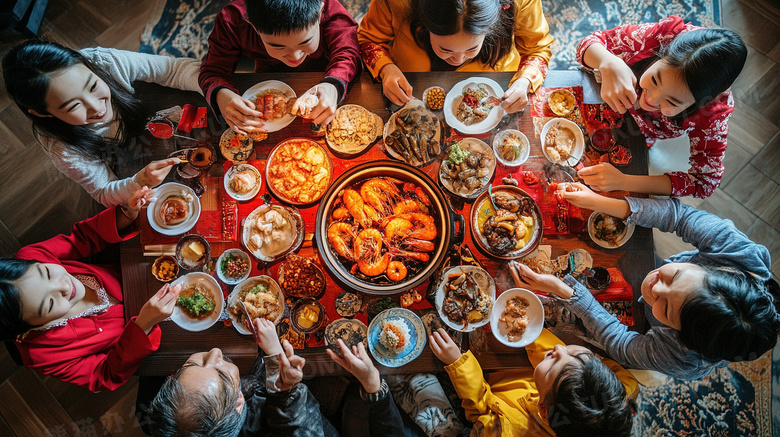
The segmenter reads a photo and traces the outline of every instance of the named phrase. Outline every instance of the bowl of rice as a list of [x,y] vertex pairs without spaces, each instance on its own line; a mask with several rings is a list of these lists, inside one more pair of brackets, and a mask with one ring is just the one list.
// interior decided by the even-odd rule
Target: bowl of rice
[[399,367],[409,363],[420,355],[426,344],[426,331],[421,319],[415,314],[409,310],[401,308],[392,308],[382,312],[374,318],[368,328],[368,343],[370,351],[379,364],[388,367]]

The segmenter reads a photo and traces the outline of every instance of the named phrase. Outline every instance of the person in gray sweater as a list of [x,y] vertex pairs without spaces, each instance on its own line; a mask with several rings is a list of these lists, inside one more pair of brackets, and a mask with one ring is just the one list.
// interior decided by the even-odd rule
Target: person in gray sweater
[[88,48],[77,51],[53,42],[30,40],[13,47],[5,56],[2,63],[5,85],[9,95],[26,116],[32,121],[35,137],[60,171],[81,185],[97,201],[107,207],[124,204],[132,194],[143,186],[153,187],[160,184],[179,159],[173,158],[150,163],[132,177],[119,179],[112,168],[118,152],[126,151],[132,147],[131,140],[143,131],[148,114],[134,94],[133,81],[142,81],[201,93],[197,82],[200,62],[194,59],[159,56],[106,48]]
[[666,264],[648,273],[642,283],[641,292],[651,329],[646,334],[630,331],[596,301],[588,289],[569,275],[562,280],[550,275],[539,275],[524,265],[514,264],[521,282],[517,285],[551,293],[582,321],[588,338],[619,363],[630,368],[655,370],[680,379],[699,379],[715,368],[737,361],[754,360],[774,346],[780,333],[780,317],[778,313],[780,290],[770,271],[770,255],[765,247],[752,241],[729,221],[683,204],[676,198],[643,199],[635,198],[614,199],[596,194],[583,184],[561,184],[557,194],[576,206],[603,212],[639,226],[654,227],[665,232],[674,232],[697,249],[678,254],[665,260]]

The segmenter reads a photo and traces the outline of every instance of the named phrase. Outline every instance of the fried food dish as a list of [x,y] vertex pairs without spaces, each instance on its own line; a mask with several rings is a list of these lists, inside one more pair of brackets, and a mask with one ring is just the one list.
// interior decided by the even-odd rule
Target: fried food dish
[[186,221],[190,214],[191,210],[190,203],[192,200],[190,195],[183,191],[179,194],[171,195],[163,201],[159,209],[159,217],[163,226],[170,227],[178,225]]
[[191,284],[186,288],[180,292],[176,305],[179,306],[184,314],[191,318],[201,320],[211,315],[216,307],[214,296],[212,292],[206,288],[203,284],[197,282]]
[[272,153],[268,163],[268,183],[272,191],[283,200],[295,204],[304,204],[311,203],[319,199],[327,189],[331,174],[331,163],[325,151],[316,143],[307,139],[290,139],[280,144]]
[[346,105],[339,108],[336,112],[330,124],[327,128],[327,141],[335,150],[342,151],[359,150],[373,142],[380,132],[381,126],[377,126],[376,118],[373,113],[357,105]]
[[422,269],[430,259],[430,253],[435,250],[438,233],[434,217],[429,213],[430,200],[422,189],[413,184],[386,178],[372,178],[343,189],[330,212],[327,235],[331,251],[339,257],[343,265],[356,277],[373,283],[390,284],[398,282]]
[[520,137],[513,133],[508,133],[503,136],[501,144],[497,148],[499,157],[505,161],[510,163],[518,159],[522,156],[525,149],[528,145],[524,138]]
[[312,259],[292,254],[287,256],[284,265],[280,268],[279,279],[280,284],[288,296],[299,297],[309,297],[319,295],[325,288],[325,279],[324,274],[320,268],[316,265]]
[[248,99],[256,105],[255,109],[261,113],[260,120],[265,121],[273,121],[283,117],[289,112],[291,112],[296,102],[296,98],[287,97],[282,91],[275,89],[266,89],[256,94],[254,98]]
[[[238,293],[237,300],[243,301],[251,319],[262,318],[272,321],[276,320],[283,310],[278,293],[271,290],[271,285],[260,279],[255,283],[245,285]],[[230,307],[230,312],[235,315],[242,325],[245,323],[246,317],[239,303]]]
[[575,107],[575,97],[569,90],[560,89],[552,92],[548,97],[548,105],[553,113],[560,116],[565,116],[571,113]]
[[507,305],[505,309],[500,316],[499,321],[506,324],[508,333],[507,332],[507,337],[510,342],[520,341],[528,325],[529,321],[527,314],[527,308],[529,307],[529,303],[527,299],[518,296],[508,300]]
[[420,167],[427,164],[441,153],[441,147],[439,142],[436,138],[438,132],[439,120],[422,106],[410,106],[400,110],[395,117],[395,128],[384,140],[385,144],[403,160],[412,165]]
[[447,285],[445,287],[445,295],[441,309],[443,314],[452,322],[458,324],[463,324],[465,329],[469,323],[478,323],[487,318],[492,307],[492,302],[490,297],[485,290],[479,288],[470,273],[456,273],[449,276]]
[[478,225],[490,251],[500,254],[506,254],[524,248],[532,237],[535,225],[533,213],[533,200],[527,197],[506,192],[493,193],[492,200],[497,209],[493,208],[490,199],[486,199],[480,206],[478,218]]
[[552,126],[547,132],[544,139],[544,143],[545,151],[552,161],[557,162],[566,160],[570,157],[576,143],[576,138],[574,133],[568,128],[560,126]]

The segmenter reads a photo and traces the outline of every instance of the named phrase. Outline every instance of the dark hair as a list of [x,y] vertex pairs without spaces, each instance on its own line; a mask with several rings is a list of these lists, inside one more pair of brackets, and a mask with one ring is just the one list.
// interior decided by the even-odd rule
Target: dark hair
[[[32,121],[34,130],[41,135],[55,138],[82,155],[111,163],[112,159],[112,151],[114,147],[124,147],[126,142],[143,130],[147,113],[140,101],[132,93],[121,86],[106,72],[98,68],[77,51],[53,42],[37,40],[30,40],[13,47],[3,58],[2,64],[4,81],[8,93],[23,113]],[[30,114],[29,109],[42,114],[47,114],[45,98],[49,88],[51,76],[64,69],[79,64],[84,65],[108,85],[111,93],[111,103],[120,122],[117,136],[121,141],[106,139],[85,126],[69,124],[55,117],[40,117]]]
[[246,0],[247,18],[258,32],[271,35],[281,35],[304,30],[317,23],[320,18],[322,2],[321,0]]
[[772,279],[764,282],[744,272],[731,268],[708,268],[704,278],[703,287],[696,292],[683,304],[680,314],[681,327],[680,334],[681,341],[686,347],[699,353],[710,360],[744,361],[753,360],[774,347],[780,334],[780,318],[777,305],[780,300],[780,286]]
[[[183,385],[178,380],[185,369],[192,366],[185,364],[182,368],[178,369],[175,374],[167,379],[152,402],[148,412],[150,433],[155,437],[172,437],[176,436],[205,437],[232,437],[237,435],[243,425],[242,415],[235,411],[236,405],[240,391],[233,384],[229,376],[223,372],[219,372],[220,384],[213,396],[209,397],[198,391],[191,390],[187,391]],[[247,409],[245,405],[243,412]]]
[[660,60],[679,70],[694,98],[694,104],[670,119],[678,123],[691,116],[700,108],[706,105],[730,87],[743,69],[747,56],[746,46],[737,33],[727,29],[700,29],[682,33],[675,37],[668,45],[661,47],[655,56],[637,63],[634,67],[635,74],[639,78],[655,61]]
[[504,57],[510,53],[514,44],[515,6],[513,0],[418,0],[414,2],[410,24],[411,31],[417,45],[427,50],[431,59],[432,71],[440,68],[433,68],[438,58],[432,50],[430,43],[430,33],[443,36],[455,35],[462,31],[468,33],[476,35],[486,35],[477,59],[492,68]]
[[11,340],[35,327],[22,319],[22,306],[19,290],[15,282],[27,273],[27,271],[37,262],[13,258],[0,258],[0,339],[4,341]]
[[589,353],[581,353],[573,356],[576,360],[565,365],[554,381],[551,390],[541,400],[547,407],[547,420],[557,437],[628,436],[631,432],[633,416],[631,409],[631,400],[627,399],[626,389],[616,375],[599,359]]

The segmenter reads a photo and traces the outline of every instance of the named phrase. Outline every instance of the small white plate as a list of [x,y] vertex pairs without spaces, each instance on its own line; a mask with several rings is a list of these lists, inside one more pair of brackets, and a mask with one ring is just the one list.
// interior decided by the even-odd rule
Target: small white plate
[[[229,170],[225,173],[223,181],[224,187],[228,195],[232,198],[239,201],[248,201],[253,199],[259,192],[262,187],[262,178],[261,173],[257,168],[250,164],[235,164],[228,169]],[[230,181],[237,173],[249,171],[255,175],[257,183],[253,189],[247,193],[242,194],[234,191],[230,188]]]
[[[494,305],[496,292],[495,281],[487,271],[479,267],[466,265],[468,266],[458,266],[450,268],[442,273],[442,279],[436,291],[435,300],[435,305],[441,319],[447,326],[455,330],[463,332],[470,332],[489,323],[491,314],[495,311]],[[491,300],[493,306],[483,320],[477,323],[459,324],[452,321],[443,313],[442,308],[445,297],[445,289],[450,282],[448,278],[450,274],[456,274],[461,273],[470,273],[475,282],[478,289],[486,290]]]
[[[607,215],[601,212],[595,211],[589,216],[587,227],[589,235],[593,242],[594,242],[601,247],[607,249],[615,249],[622,246],[630,239],[633,234],[635,227],[634,223],[625,225],[625,229],[622,235],[618,238],[616,240],[617,245],[613,245],[608,242],[597,237],[595,233],[594,220],[595,222],[596,217]],[[618,217],[616,220],[621,221]]]
[[[574,167],[580,160],[584,152],[585,145],[583,133],[581,129],[576,123],[564,118],[554,118],[547,121],[541,130],[540,141],[544,156],[551,162]],[[549,156],[545,144],[545,138],[548,131],[554,126],[557,127],[563,127],[572,131],[575,137],[575,144],[568,159],[556,161]]]
[[504,91],[498,83],[491,79],[484,77],[472,77],[455,84],[446,95],[443,109],[446,123],[459,132],[465,134],[481,134],[489,131],[497,126],[500,121],[506,114],[505,110],[500,106],[493,107],[485,119],[480,122],[468,126],[458,120],[455,114],[456,110],[463,98],[463,89],[470,85],[476,85],[482,83],[488,86],[491,91],[490,95],[499,98],[503,97]]
[[[515,348],[524,347],[536,340],[541,333],[544,322],[544,310],[540,299],[532,292],[526,289],[520,288],[514,288],[505,291],[496,299],[490,319],[491,331],[497,340],[503,344]],[[524,297],[529,303],[527,310],[527,314],[529,321],[526,329],[520,340],[513,342],[509,341],[507,336],[508,331],[505,323],[498,321],[504,311],[509,300],[515,297]]]
[[[258,83],[246,90],[242,95],[243,98],[254,101],[258,93],[270,89],[274,89],[279,91],[288,98],[293,98],[297,97],[295,92],[290,86],[283,82],[275,80],[269,80]],[[287,112],[283,117],[270,121],[264,121],[261,128],[269,132],[276,132],[288,126],[295,118],[295,116]]]
[[207,289],[213,293],[216,305],[214,311],[207,317],[200,320],[190,318],[176,305],[170,319],[183,329],[194,332],[206,330],[212,326],[218,321],[224,307],[224,297],[222,293],[222,289],[213,277],[203,272],[192,272],[177,279],[171,284],[171,288],[179,284],[182,284],[182,290],[195,283],[201,283]]
[[[508,167],[516,167],[526,162],[530,154],[530,143],[528,139],[521,131],[513,129],[507,129],[496,134],[493,141],[493,150],[497,161]],[[514,137],[522,144],[520,156],[516,159],[512,161],[507,161],[501,158],[500,153],[500,147],[503,143],[505,137]]]
[[278,293],[278,301],[280,306],[280,310],[277,316],[273,321],[274,324],[278,324],[284,314],[285,302],[284,294],[278,284],[273,278],[263,275],[247,278],[236,285],[228,297],[227,306],[228,304],[228,315],[231,320],[234,327],[240,334],[247,335],[253,335],[250,331],[230,309],[238,305],[238,294],[245,288],[249,288],[253,287],[258,283],[263,282],[269,284],[269,289],[273,292]]
[[[217,275],[222,282],[226,284],[236,284],[246,279],[250,274],[252,267],[251,259],[247,253],[240,249],[232,248],[224,251],[217,259],[216,266]],[[220,266],[221,266],[222,260],[228,255],[238,256],[248,264],[248,268],[244,274],[239,278],[230,278],[224,275]]]
[[[161,234],[170,236],[181,235],[193,228],[199,219],[201,208],[199,199],[195,193],[190,187],[177,183],[165,183],[158,187],[154,196],[157,200],[150,203],[147,209],[147,218],[150,225],[154,230]],[[192,200],[189,204],[191,209],[191,215],[183,222],[174,226],[169,226],[162,224],[159,214],[160,207],[169,196],[182,194],[191,196]]]
[[[411,362],[419,356],[427,343],[426,330],[422,321],[416,314],[409,310],[402,308],[391,308],[380,313],[372,320],[368,328],[368,345],[371,353],[379,364],[388,367],[400,367]],[[404,321],[409,329],[409,342],[403,349],[396,353],[393,353],[380,343],[379,338],[382,329],[387,321],[393,321],[400,320]]]

